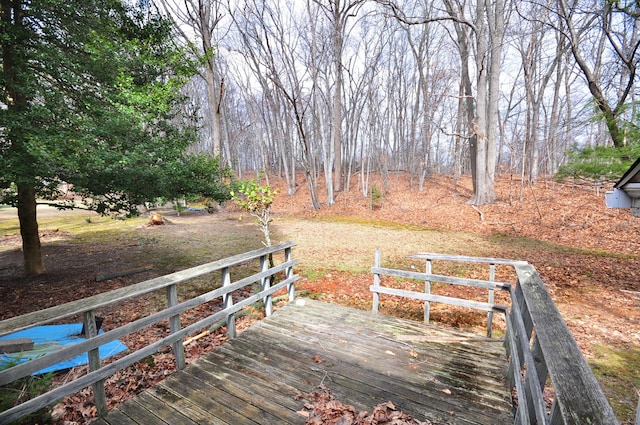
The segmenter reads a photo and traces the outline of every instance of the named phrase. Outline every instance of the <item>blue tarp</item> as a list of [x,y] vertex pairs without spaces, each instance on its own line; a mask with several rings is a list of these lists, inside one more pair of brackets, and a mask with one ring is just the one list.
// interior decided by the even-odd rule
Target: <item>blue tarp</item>
[[[31,339],[34,343],[33,350],[16,353],[0,353],[0,369],[1,369],[39,357],[58,350],[61,346],[75,344],[85,341],[85,338],[78,336],[82,329],[82,324],[65,324],[61,325],[51,325],[39,326],[0,337],[0,340],[23,338]],[[88,356],[86,352],[71,359],[56,364],[38,371],[33,375],[67,369],[88,363]],[[101,359],[115,355],[128,349],[124,344],[117,340],[100,346],[99,351]],[[103,333],[102,329],[99,333]]]

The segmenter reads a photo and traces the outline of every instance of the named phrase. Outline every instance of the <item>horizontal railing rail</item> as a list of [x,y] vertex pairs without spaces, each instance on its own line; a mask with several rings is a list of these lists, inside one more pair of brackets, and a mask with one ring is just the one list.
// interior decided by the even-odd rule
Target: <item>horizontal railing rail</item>
[[[516,424],[560,424],[569,425],[596,424],[601,425],[618,424],[616,417],[600,386],[574,338],[534,267],[530,265],[519,265],[515,268],[518,278],[518,284],[511,290],[512,306],[507,319],[508,346],[511,360],[510,369],[511,382],[518,388],[518,408],[516,412]],[[552,405],[547,407],[541,396],[546,384],[555,395]]]
[[[379,294],[393,295],[408,298],[432,302],[437,302],[486,311],[493,311],[497,309],[501,311],[505,308],[492,303],[476,301],[427,293],[392,288],[381,286],[379,280],[370,286],[370,291],[374,293],[374,312],[378,312],[379,298]],[[493,282],[473,279],[466,279],[447,276],[407,271],[376,267],[372,267],[371,272],[376,276],[389,276],[421,281],[439,282],[454,285],[469,286],[487,289],[509,290],[511,285],[497,282]]]
[[[407,258],[424,260],[426,263],[426,273],[431,273],[433,268],[433,261],[461,262],[464,263],[489,264],[489,281],[495,281],[495,275],[496,265],[514,266],[527,264],[526,261],[513,260],[500,258],[484,257],[476,257],[444,254],[428,252],[417,252]],[[493,331],[493,311],[488,311],[487,316],[487,336],[491,338]],[[493,289],[489,289],[488,294],[488,303],[493,304],[495,297],[495,293]],[[429,303],[425,301],[425,322],[428,322],[430,309]],[[425,284],[425,292],[430,292],[430,283],[428,280]]]
[[[370,289],[373,293],[373,311],[378,312],[379,294],[394,295],[424,301],[424,322],[429,324],[430,318],[431,302],[435,302],[481,310],[488,312],[487,329],[487,336],[492,337],[492,329],[493,313],[505,311],[506,307],[495,304],[495,290],[509,291],[512,285],[495,281],[495,264],[509,265],[526,264],[525,262],[500,259],[459,256],[421,252],[408,256],[408,258],[426,260],[426,273],[385,268],[380,268],[380,251],[376,250],[375,265],[371,270],[374,275],[374,282]],[[490,280],[471,279],[435,274],[431,273],[433,260],[482,263],[490,264]],[[460,286],[469,286],[488,290],[488,302],[482,302],[433,294],[431,285],[436,282]],[[425,285],[424,292],[409,291],[393,288],[384,287],[380,285],[382,275],[414,280],[423,281]]]
[[[492,266],[499,265],[508,265],[510,266],[525,265],[529,263],[522,260],[517,260],[489,257],[479,257],[456,255],[436,253],[426,252],[418,252],[407,257],[409,258],[431,261],[440,260],[446,261],[470,263],[477,263],[488,264]],[[493,266],[492,269],[496,270]]]
[[[509,388],[515,389],[514,410],[514,424],[561,425],[577,425],[586,424],[599,425],[618,424],[615,414],[572,335],[534,267],[523,261],[517,261],[426,253],[419,253],[409,258],[495,264],[512,265],[517,277],[516,285],[493,282],[494,274],[492,270],[490,281],[485,281],[382,268],[380,266],[380,253],[378,249],[372,271],[375,282],[370,288],[373,293],[373,311],[378,312],[380,294],[406,297],[431,302],[439,302],[505,314],[506,325],[505,346],[509,360]],[[380,283],[381,275],[417,280],[436,281],[459,285],[469,285],[489,289],[505,290],[509,292],[511,306],[504,306],[430,294],[428,290],[424,293],[382,287]],[[553,401],[549,406],[543,396],[546,388],[553,397]]]
[[[272,313],[272,295],[283,288],[287,290],[289,301],[294,299],[294,283],[300,277],[293,274],[293,267],[299,261],[292,259],[291,252],[294,243],[288,242],[237,255],[146,281],[123,288],[6,320],[0,322],[0,336],[37,326],[54,322],[76,315],[82,315],[87,333],[85,341],[64,347],[52,353],[0,371],[0,386],[32,374],[42,369],[72,358],[83,353],[88,353],[90,373],[0,413],[0,424],[7,423],[40,409],[65,396],[92,385],[94,390],[94,398],[99,415],[106,415],[107,408],[104,387],[104,380],[118,371],[170,345],[173,351],[178,369],[185,368],[185,357],[182,339],[222,320],[226,321],[229,338],[235,337],[234,314],[248,306],[263,300],[266,316]],[[166,288],[167,307],[157,312],[98,335],[95,324],[95,310],[125,300]],[[97,347],[168,319],[170,324],[170,334],[165,337],[103,366]],[[177,284],[213,272],[221,272],[222,287],[178,303]],[[223,300],[224,308],[188,326],[181,327],[180,314],[215,299]],[[230,268],[258,259],[260,271],[232,283]],[[257,283],[261,284],[260,291],[234,303],[232,292]],[[278,252],[285,254],[282,264],[270,266],[269,257]],[[284,272],[284,279],[273,284],[274,275]]]

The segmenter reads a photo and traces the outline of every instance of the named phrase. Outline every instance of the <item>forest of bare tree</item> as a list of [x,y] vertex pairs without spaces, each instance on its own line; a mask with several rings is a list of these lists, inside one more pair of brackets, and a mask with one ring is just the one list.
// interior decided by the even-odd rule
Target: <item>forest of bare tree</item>
[[202,128],[198,150],[217,155],[241,177],[247,170],[273,172],[282,177],[291,195],[299,184],[307,185],[314,209],[322,208],[317,191],[318,178],[323,180],[328,206],[334,202],[336,192],[356,187],[366,196],[371,190],[371,173],[409,172],[414,189],[422,189],[425,179],[434,174],[472,175],[475,190],[471,202],[477,206],[494,201],[494,173],[510,173],[524,184],[555,173],[567,160],[570,149],[593,146],[623,146],[630,142],[629,125],[638,119],[635,104],[639,95],[636,74],[640,53],[639,8],[637,2],[588,0],[239,0],[160,0],[157,7],[176,21],[177,37],[202,63],[201,73],[188,85],[189,107],[199,111]]

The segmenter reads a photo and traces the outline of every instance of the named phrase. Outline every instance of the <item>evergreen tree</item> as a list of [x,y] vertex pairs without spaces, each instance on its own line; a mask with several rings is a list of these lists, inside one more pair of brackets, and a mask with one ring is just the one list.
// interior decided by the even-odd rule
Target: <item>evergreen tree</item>
[[625,123],[622,129],[625,136],[625,143],[621,146],[616,146],[574,147],[569,152],[569,159],[567,163],[560,167],[556,177],[560,179],[570,177],[572,178],[612,182],[618,180],[640,156],[640,128],[637,124],[640,120],[640,114],[636,114],[634,122]]
[[0,59],[0,202],[18,207],[26,274],[44,273],[36,213],[37,200],[55,200],[58,196],[60,182],[69,183],[85,200],[90,207],[102,213],[125,209],[133,212],[134,205],[157,196],[170,196],[175,187],[169,180],[174,175],[203,171],[219,178],[217,161],[208,159],[204,168],[201,159],[183,154],[194,139],[195,129],[189,118],[176,115],[174,106],[181,102],[180,89],[196,69],[173,44],[170,23],[146,9],[118,0],[0,0],[0,39],[2,55]]

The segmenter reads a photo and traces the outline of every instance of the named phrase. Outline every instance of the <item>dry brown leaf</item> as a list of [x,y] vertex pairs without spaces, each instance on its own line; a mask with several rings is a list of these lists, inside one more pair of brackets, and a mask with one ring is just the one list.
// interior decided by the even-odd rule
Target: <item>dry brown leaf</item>
[[365,411],[357,412],[353,406],[343,404],[332,395],[330,390],[326,388],[322,388],[319,390],[304,396],[308,401],[304,406],[309,415],[305,425],[374,425],[380,424],[395,425],[433,425],[430,421],[423,422],[415,420],[409,415],[398,410],[392,401],[388,401],[375,406],[371,414]]
[[313,356],[313,358],[314,362],[319,364],[325,362],[326,360],[317,355]]
[[300,410],[295,412],[297,413],[297,414],[308,419],[309,417],[309,411],[305,410]]

